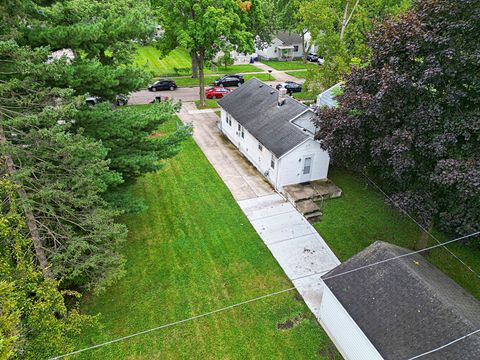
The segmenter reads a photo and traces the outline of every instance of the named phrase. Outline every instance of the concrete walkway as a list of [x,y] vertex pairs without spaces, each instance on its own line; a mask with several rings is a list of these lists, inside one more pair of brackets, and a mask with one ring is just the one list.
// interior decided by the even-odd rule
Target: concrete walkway
[[310,223],[288,202],[271,188],[261,175],[240,153],[230,142],[223,137],[217,127],[218,116],[211,109],[197,110],[193,103],[184,103],[180,112],[179,116],[183,122],[192,124],[194,130],[193,135],[194,139],[230,190],[249,220],[284,271],[287,276],[293,283],[314,315],[318,318],[323,286],[320,277],[340,263],[336,257]]
[[292,82],[302,83],[306,80],[300,79],[290,75],[285,72],[287,71],[291,72],[298,71],[302,71],[300,70],[284,70],[280,71],[273,68],[260,62],[256,62],[252,65],[254,65],[265,72],[272,71],[271,73],[274,78],[279,82],[294,81]]
[[341,263],[340,262],[316,230],[293,206],[290,202],[285,201],[283,197],[276,193],[275,194],[239,201],[240,206],[262,239],[282,268],[287,276],[293,283],[314,315],[319,319],[323,285],[320,277]]

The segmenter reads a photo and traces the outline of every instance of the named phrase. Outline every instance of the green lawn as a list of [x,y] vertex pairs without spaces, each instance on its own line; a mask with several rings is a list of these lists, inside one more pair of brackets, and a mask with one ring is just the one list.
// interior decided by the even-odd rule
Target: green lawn
[[255,66],[250,64],[238,64],[236,65],[231,65],[227,67],[221,66],[220,66],[210,69],[212,71],[219,74],[232,74],[236,73],[255,72],[260,72],[264,71]]
[[[160,58],[160,54],[159,50],[152,46],[143,46],[138,48],[136,57],[134,63],[140,66],[147,66],[155,77],[176,76],[180,75],[185,76],[191,75],[191,59],[189,54],[185,49],[178,48],[169,53],[167,56]],[[262,70],[251,64],[241,64],[225,67],[221,66],[210,69],[205,69],[206,74],[218,73],[221,74],[228,74],[248,72],[262,72]],[[175,68],[182,70],[180,73],[176,72]]]
[[316,100],[317,94],[310,92],[303,91],[298,93],[293,93],[293,97],[298,100]]
[[212,109],[219,108],[218,103],[217,105],[218,99],[206,99],[205,102],[205,106],[201,107],[200,104],[200,100],[195,100],[195,104],[198,109]]
[[[315,224],[316,228],[341,261],[346,260],[377,240],[381,240],[411,249],[420,234],[420,228],[409,219],[401,216],[399,212],[384,203],[383,196],[366,183],[365,179],[356,176],[348,172],[331,168],[329,178],[343,190],[342,196],[337,199],[332,199],[325,202],[324,214],[321,221]],[[431,250],[425,257],[476,297],[480,300],[480,280],[442,247]],[[476,271],[480,273],[480,250],[456,242],[447,247]],[[435,231],[434,235],[442,242],[448,240],[444,235]],[[431,239],[430,245],[436,245],[435,240]]]
[[[159,50],[151,46],[143,46],[138,48],[135,63],[140,66],[147,66],[152,72],[153,76],[173,76],[177,75],[174,68],[182,68],[186,70],[191,68],[191,59],[189,54],[185,49],[178,48],[169,53],[166,57],[160,58],[160,54]],[[192,74],[190,70],[188,70],[188,74]],[[209,73],[208,69],[205,73]]]
[[303,71],[286,72],[286,74],[287,74],[294,77],[301,79],[305,79],[307,75],[307,70],[301,70]]
[[[129,189],[135,196],[143,198],[149,209],[140,214],[125,216],[120,220],[129,226],[129,238],[122,250],[127,260],[126,276],[102,295],[90,297],[83,303],[83,310],[92,314],[101,313],[102,331],[91,333],[79,340],[79,347],[87,346],[196,315],[292,286],[277,263],[247,220],[228,190],[194,141],[190,138],[183,146],[182,152],[176,157],[166,162],[163,171],[145,176]],[[329,339],[296,293],[292,291],[209,316],[184,323],[84,353],[77,358],[102,359],[340,359]],[[168,125],[160,127],[159,132],[167,133],[175,127],[173,119]],[[280,330],[277,325],[291,319],[293,327]]]
[[[176,82],[179,87],[193,87],[198,86],[199,80],[187,77],[183,77],[181,78],[171,78],[176,81]],[[243,75],[245,82],[253,77],[255,77],[260,80],[265,81],[274,81],[275,78],[267,73],[260,73],[256,74],[247,74]],[[205,83],[207,86],[213,84],[214,80],[220,76],[205,76]]]
[[262,60],[261,62],[277,70],[289,70],[306,69],[306,64],[302,63],[304,62],[300,60],[287,61],[269,60]]

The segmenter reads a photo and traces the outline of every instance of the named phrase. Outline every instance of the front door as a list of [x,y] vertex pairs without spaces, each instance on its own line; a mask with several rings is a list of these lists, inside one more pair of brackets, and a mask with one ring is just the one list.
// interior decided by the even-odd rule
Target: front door
[[311,179],[312,170],[313,162],[313,155],[308,155],[303,157],[303,159],[301,163],[301,177],[300,181],[301,183],[310,181]]

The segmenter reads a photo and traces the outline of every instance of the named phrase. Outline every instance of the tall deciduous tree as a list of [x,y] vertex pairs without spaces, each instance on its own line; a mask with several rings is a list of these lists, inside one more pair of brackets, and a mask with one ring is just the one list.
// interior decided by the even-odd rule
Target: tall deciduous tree
[[[415,1],[412,10],[396,19],[387,21],[373,31],[370,40],[372,51],[371,62],[367,67],[355,70],[346,79],[345,89],[338,108],[320,110],[315,120],[320,129],[317,138],[322,140],[322,146],[329,150],[335,162],[351,168],[364,169],[379,180],[397,204],[412,214],[427,228],[435,224],[449,233],[465,234],[480,230],[480,114],[480,65],[478,58],[480,23],[480,11],[476,0],[457,2],[445,0]],[[425,247],[425,241],[420,241],[415,247]]]
[[262,10],[262,4],[260,0],[237,1],[233,0],[181,0],[177,1],[157,1],[156,5],[160,18],[160,22],[166,38],[175,37],[179,45],[189,50],[197,61],[199,73],[199,82],[200,88],[199,92],[201,105],[204,105],[205,101],[204,91],[205,87],[204,73],[205,61],[210,59],[227,43],[235,47],[240,52],[252,52],[254,48],[254,36],[252,32],[259,22],[263,21]]
[[307,78],[307,86],[315,90],[323,90],[335,84],[345,75],[349,73],[351,65],[356,65],[368,63],[370,55],[370,50],[366,43],[366,35],[375,23],[380,21],[389,16],[395,15],[407,9],[410,5],[411,0],[373,0],[369,1],[355,0],[295,0],[298,8],[296,15],[299,23],[310,31],[312,41],[316,43],[318,55],[324,59],[324,64],[315,71],[309,71]]

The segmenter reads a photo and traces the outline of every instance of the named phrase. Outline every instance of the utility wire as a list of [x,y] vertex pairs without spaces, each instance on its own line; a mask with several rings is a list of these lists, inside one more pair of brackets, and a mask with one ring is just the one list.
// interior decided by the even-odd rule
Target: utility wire
[[428,351],[415,356],[408,359],[406,360],[414,360],[433,353],[443,349],[460,341],[465,339],[478,333],[480,333],[480,329],[477,329],[477,330],[458,338],[450,342],[438,347]]
[[[322,280],[326,280],[349,274],[357,271],[375,266],[381,264],[394,260],[420,253],[434,249],[440,247],[442,247],[451,243],[455,242],[479,235],[480,235],[480,231],[479,231],[466,235],[438,244],[419,250],[407,253],[389,258],[365,265],[336,274],[330,276],[322,277]],[[321,275],[325,272],[318,272],[306,275],[295,278],[294,280],[297,280],[317,275]]]
[[[111,344],[156,331],[162,329],[190,321],[228,310],[250,303],[289,292],[296,289],[295,286],[282,290],[264,295],[231,305],[205,313],[180,320],[135,333],[85,348],[57,356],[49,359],[50,360],[56,360],[105,346]],[[324,280],[334,278],[367,268],[408,256],[458,241],[475,236],[480,234],[480,231],[467,235],[439,244],[420,250],[392,257],[387,259],[353,269],[327,277],[323,278]],[[317,273],[295,279],[295,280],[320,274]]]
[[[382,190],[380,186],[375,183],[372,179],[368,177],[364,171],[362,171],[363,176],[370,182],[388,199],[403,213],[415,223],[423,231],[440,244],[442,242],[436,237],[417,221],[406,211],[401,207],[388,195]],[[480,278],[480,274],[474,270],[453,252],[444,245],[444,249],[446,250],[455,258],[461,263],[478,278]]]

